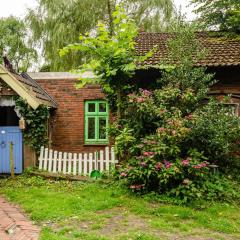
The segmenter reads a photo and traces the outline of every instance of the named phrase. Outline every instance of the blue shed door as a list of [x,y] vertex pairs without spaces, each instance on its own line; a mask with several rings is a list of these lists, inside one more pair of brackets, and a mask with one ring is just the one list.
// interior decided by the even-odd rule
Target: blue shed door
[[22,133],[19,127],[0,127],[0,173],[9,173],[11,172],[10,167],[10,142],[14,143],[13,144],[13,151],[14,165],[15,173],[19,174],[22,173],[23,163],[22,142]]

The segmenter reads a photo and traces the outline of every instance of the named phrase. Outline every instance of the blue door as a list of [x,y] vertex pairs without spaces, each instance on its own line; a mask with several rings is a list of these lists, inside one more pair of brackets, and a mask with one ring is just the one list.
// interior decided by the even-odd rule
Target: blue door
[[22,143],[22,133],[19,127],[0,127],[0,174],[3,173],[9,173],[11,172],[10,167],[10,144],[12,141],[13,145],[13,149],[14,169],[15,173],[19,174],[22,173],[23,164]]

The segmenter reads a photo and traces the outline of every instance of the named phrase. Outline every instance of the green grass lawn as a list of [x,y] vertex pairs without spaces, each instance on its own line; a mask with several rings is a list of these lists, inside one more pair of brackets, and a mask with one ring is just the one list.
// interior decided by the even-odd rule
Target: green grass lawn
[[94,240],[103,240],[112,239],[121,240],[128,239],[139,240],[172,239],[202,240],[209,239],[240,239],[240,208],[232,205],[220,203],[208,203],[204,202],[190,206],[179,206],[158,202],[154,202],[150,197],[146,198],[134,196],[125,190],[115,185],[104,182],[91,182],[87,183],[79,182],[57,181],[44,180],[38,177],[32,177],[22,176],[12,180],[0,180],[0,193],[4,195],[11,201],[19,204],[29,215],[36,223],[42,227],[41,240],[62,240],[71,239]]

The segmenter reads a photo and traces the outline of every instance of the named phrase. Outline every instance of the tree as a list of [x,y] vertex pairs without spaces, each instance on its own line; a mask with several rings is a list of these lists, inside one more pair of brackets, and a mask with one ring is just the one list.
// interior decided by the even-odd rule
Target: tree
[[58,50],[70,43],[79,41],[78,40],[79,35],[92,30],[96,25],[98,20],[104,21],[110,29],[110,34],[114,34],[112,14],[116,6],[116,3],[120,2],[126,5],[127,13],[136,20],[138,26],[143,26],[147,30],[158,30],[171,16],[173,12],[173,7],[172,0],[123,0],[119,1],[113,0],[70,0],[66,1],[62,0],[39,0],[38,8],[29,11],[27,18],[33,33],[34,40],[38,42],[42,45],[43,53],[46,63],[50,66],[51,70],[69,70],[77,67],[84,61],[84,57],[81,54],[72,52],[68,56],[61,58],[59,57]]
[[238,0],[192,0],[192,3],[195,4],[196,8],[195,12],[200,14],[200,20],[208,27],[221,30],[224,31],[228,31],[236,33],[240,33],[240,1]]
[[[35,60],[37,55],[35,50],[31,46],[30,42],[28,42],[27,38],[28,34],[28,30],[22,21],[14,17],[10,17],[6,18],[1,18],[0,21],[0,52],[2,55],[5,51],[13,66],[16,71],[27,71],[31,64],[33,60]],[[1,64],[3,59],[1,57],[0,62]]]
[[101,85],[105,92],[110,102],[113,102],[112,106],[117,106],[117,112],[118,118],[122,118],[123,103],[124,95],[126,98],[126,92],[132,87],[131,78],[134,74],[138,63],[145,61],[148,57],[152,56],[152,52],[150,52],[145,56],[136,56],[135,47],[136,44],[135,39],[138,33],[138,29],[134,21],[128,18],[123,8],[117,6],[115,12],[113,12],[113,20],[114,34],[111,36],[111,31],[106,24],[99,22],[96,29],[96,34],[92,34],[80,35],[80,42],[68,45],[60,51],[61,56],[66,56],[73,51],[77,54],[81,52],[91,57],[81,68],[80,72],[86,72],[90,70],[95,74],[96,78],[92,79],[82,79],[78,87],[82,87],[89,83],[97,83]]

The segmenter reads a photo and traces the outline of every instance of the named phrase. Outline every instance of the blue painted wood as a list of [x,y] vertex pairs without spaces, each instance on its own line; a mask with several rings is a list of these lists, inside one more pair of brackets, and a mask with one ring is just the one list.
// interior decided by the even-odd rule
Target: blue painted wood
[[10,142],[13,142],[13,151],[14,163],[15,173],[18,174],[22,173],[23,167],[23,162],[22,141],[22,133],[19,127],[0,127],[0,173],[10,173]]

